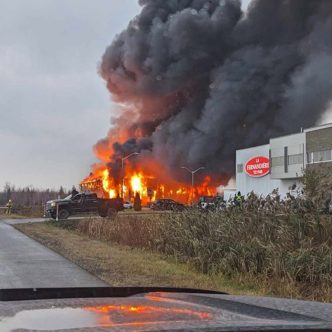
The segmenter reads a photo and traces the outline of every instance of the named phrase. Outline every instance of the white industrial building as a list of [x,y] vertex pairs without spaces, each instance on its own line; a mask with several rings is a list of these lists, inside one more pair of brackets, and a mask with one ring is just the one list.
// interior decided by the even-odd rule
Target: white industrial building
[[332,171],[332,123],[307,129],[299,133],[270,139],[268,144],[236,151],[236,190],[246,195],[252,191],[259,195],[265,196],[271,193],[274,189],[278,189],[281,196],[284,197],[289,192],[295,194],[301,191],[301,178],[306,167],[318,164],[323,164]]

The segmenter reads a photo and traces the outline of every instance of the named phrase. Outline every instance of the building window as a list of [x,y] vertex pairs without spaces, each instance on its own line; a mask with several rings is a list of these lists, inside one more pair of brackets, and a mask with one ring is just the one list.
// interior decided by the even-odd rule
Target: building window
[[309,164],[313,162],[313,159],[312,154],[314,153],[310,152],[307,152],[307,163]]
[[284,157],[282,156],[278,157],[272,157],[272,163],[273,167],[278,166],[283,166],[284,164]]
[[237,173],[243,173],[243,164],[237,164]]
[[271,149],[269,149],[269,156],[270,166],[270,170],[272,167],[272,160]]
[[332,150],[326,150],[322,151],[316,151],[307,153],[307,163],[312,164],[310,163],[314,163],[327,162],[332,161]]
[[303,154],[298,154],[294,155],[289,155],[288,158],[288,164],[290,165],[299,164],[303,164]]

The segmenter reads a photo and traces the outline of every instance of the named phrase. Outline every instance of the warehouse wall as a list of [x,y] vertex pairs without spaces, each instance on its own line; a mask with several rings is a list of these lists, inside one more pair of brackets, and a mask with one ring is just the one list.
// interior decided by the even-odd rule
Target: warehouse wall
[[[263,177],[254,178],[247,175],[244,171],[244,166],[247,161],[252,158],[256,156],[264,156],[269,157],[270,144],[260,146],[241,150],[237,150],[236,155],[236,183],[237,191],[241,191],[242,195],[246,195],[252,191],[259,195],[265,196],[271,193],[274,189],[278,189],[280,194],[283,199],[286,195],[290,191],[294,196],[298,190],[301,190],[301,186],[300,179],[273,179],[270,174]],[[289,189],[295,185],[295,191]]]
[[305,130],[306,138],[306,148],[307,152],[321,151],[326,150],[332,150],[332,125],[328,126],[330,127],[325,127],[325,126],[320,129],[319,127],[311,129],[309,129]]
[[328,170],[332,172],[332,125],[328,124],[320,127],[312,128],[305,130],[306,138],[306,149],[307,155],[306,157],[309,167],[321,167],[328,168]]
[[[256,194],[265,196],[269,194],[276,188],[280,187],[280,180],[272,180],[269,174],[263,177],[254,178],[247,175],[244,171],[244,166],[246,162],[250,159],[255,156],[264,156],[269,157],[269,144],[260,146],[242,150],[237,150],[236,155],[236,186],[238,191],[242,191],[241,192],[244,196],[252,191],[254,191]],[[242,169],[240,168],[242,164]]]
[[[242,150],[236,151],[236,186],[238,191],[245,195],[253,191],[257,194],[265,196],[271,193],[274,189],[278,188],[281,196],[285,197],[288,192],[294,195],[300,192],[302,187],[301,178],[305,167],[321,167],[326,168],[332,172],[332,123],[308,129],[301,133],[270,139],[270,144],[264,145]],[[263,177],[257,178],[248,176],[244,171],[244,166],[247,161],[256,156],[263,156],[270,157],[270,174]]]
[[271,174],[272,179],[295,179],[301,177],[305,166],[304,162],[305,162],[304,156],[305,134],[303,133],[296,134],[270,139],[270,145],[272,161]]

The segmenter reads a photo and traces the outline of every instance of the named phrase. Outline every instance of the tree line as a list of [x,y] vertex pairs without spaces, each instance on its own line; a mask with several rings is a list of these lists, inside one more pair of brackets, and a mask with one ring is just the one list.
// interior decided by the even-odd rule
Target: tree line
[[32,186],[27,186],[22,188],[16,187],[10,183],[6,183],[3,188],[0,192],[0,206],[5,206],[10,199],[15,206],[29,207],[41,205],[46,203],[47,201],[58,198],[59,196],[62,198],[70,194],[74,187],[70,190],[65,189],[62,185],[58,190],[52,189],[38,189]]

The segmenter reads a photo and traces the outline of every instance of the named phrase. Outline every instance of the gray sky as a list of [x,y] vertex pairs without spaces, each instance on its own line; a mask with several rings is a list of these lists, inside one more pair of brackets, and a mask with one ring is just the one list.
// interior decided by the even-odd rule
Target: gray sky
[[19,186],[32,185],[39,187],[52,187],[57,188],[61,185],[68,187],[77,183],[89,173],[90,165],[95,161],[91,146],[99,139],[105,136],[110,125],[111,100],[103,82],[97,74],[97,65],[105,49],[111,42],[116,33],[120,32],[140,8],[135,0],[100,0],[96,1],[80,0],[0,0],[1,13],[0,18],[0,148],[1,152],[0,187],[7,181]]
[[111,100],[103,82],[97,74],[97,65],[107,45],[111,43],[113,37],[125,27],[130,19],[138,13],[139,7],[136,0],[0,0],[1,13],[0,18],[0,147],[1,154],[0,179],[1,188],[7,181],[18,186],[31,185],[42,188],[48,187],[57,188],[62,185],[68,188],[79,183],[89,172],[90,166],[95,160],[92,149],[97,140],[105,136],[110,126]]

